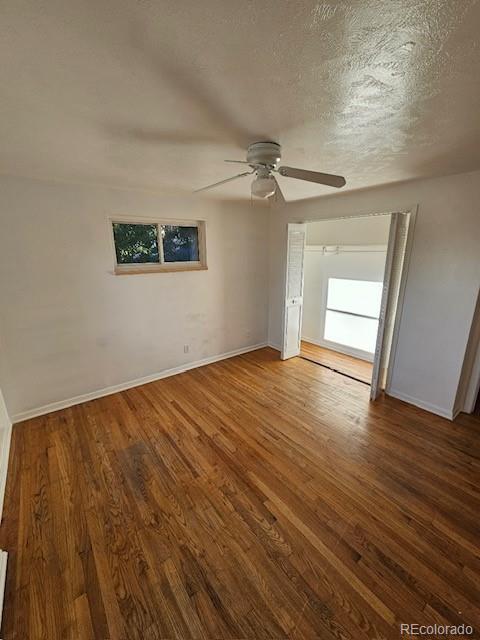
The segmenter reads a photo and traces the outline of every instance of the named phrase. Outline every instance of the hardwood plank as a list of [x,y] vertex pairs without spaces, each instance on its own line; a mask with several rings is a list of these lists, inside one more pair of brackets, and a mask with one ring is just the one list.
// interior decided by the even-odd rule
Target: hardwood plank
[[336,371],[352,377],[360,381],[370,384],[372,376],[373,364],[367,361],[357,358],[302,340],[301,343],[301,356],[311,361],[333,369]]
[[263,349],[16,425],[13,434],[0,546],[10,552],[1,638],[12,639],[218,639],[264,638],[365,640],[398,638],[400,622],[451,624],[468,623],[480,630],[480,490],[480,418],[461,415],[453,423],[386,396],[370,404],[368,386],[300,358],[282,362],[272,349]]

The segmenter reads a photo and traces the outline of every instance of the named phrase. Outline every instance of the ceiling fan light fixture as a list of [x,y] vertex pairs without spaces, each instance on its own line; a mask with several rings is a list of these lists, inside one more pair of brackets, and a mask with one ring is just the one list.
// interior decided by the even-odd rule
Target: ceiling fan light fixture
[[267,177],[256,177],[253,181],[251,185],[251,192],[253,196],[260,198],[267,198],[271,196],[275,193],[276,189],[276,183],[275,179],[271,176]]

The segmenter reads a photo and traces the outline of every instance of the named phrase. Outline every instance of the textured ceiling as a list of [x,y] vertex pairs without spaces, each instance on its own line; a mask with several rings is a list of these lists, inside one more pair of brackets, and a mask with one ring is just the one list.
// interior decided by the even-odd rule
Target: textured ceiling
[[[247,143],[269,139],[282,143],[284,164],[346,175],[348,189],[417,177],[453,173],[480,167],[480,3],[474,0],[367,0],[318,3],[306,0],[76,0],[14,0],[0,8],[0,173],[184,192],[235,174],[236,166],[222,163],[224,158],[244,159]],[[287,201],[329,193],[334,190],[280,177]],[[212,197],[249,198],[249,177],[207,193]]]

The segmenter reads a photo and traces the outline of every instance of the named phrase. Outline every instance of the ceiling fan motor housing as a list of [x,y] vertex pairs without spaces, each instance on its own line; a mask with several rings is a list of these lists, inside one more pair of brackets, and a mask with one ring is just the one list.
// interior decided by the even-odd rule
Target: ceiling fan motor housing
[[252,165],[260,164],[261,165],[265,165],[269,167],[276,168],[281,158],[281,147],[279,144],[272,142],[257,142],[250,145],[247,150],[247,162]]

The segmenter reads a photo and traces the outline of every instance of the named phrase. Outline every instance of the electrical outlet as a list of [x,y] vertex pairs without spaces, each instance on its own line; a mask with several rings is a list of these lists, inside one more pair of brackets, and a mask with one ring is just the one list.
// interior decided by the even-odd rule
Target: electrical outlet
[[186,344],[184,346],[184,352],[185,354],[189,353],[189,346],[190,345]]

